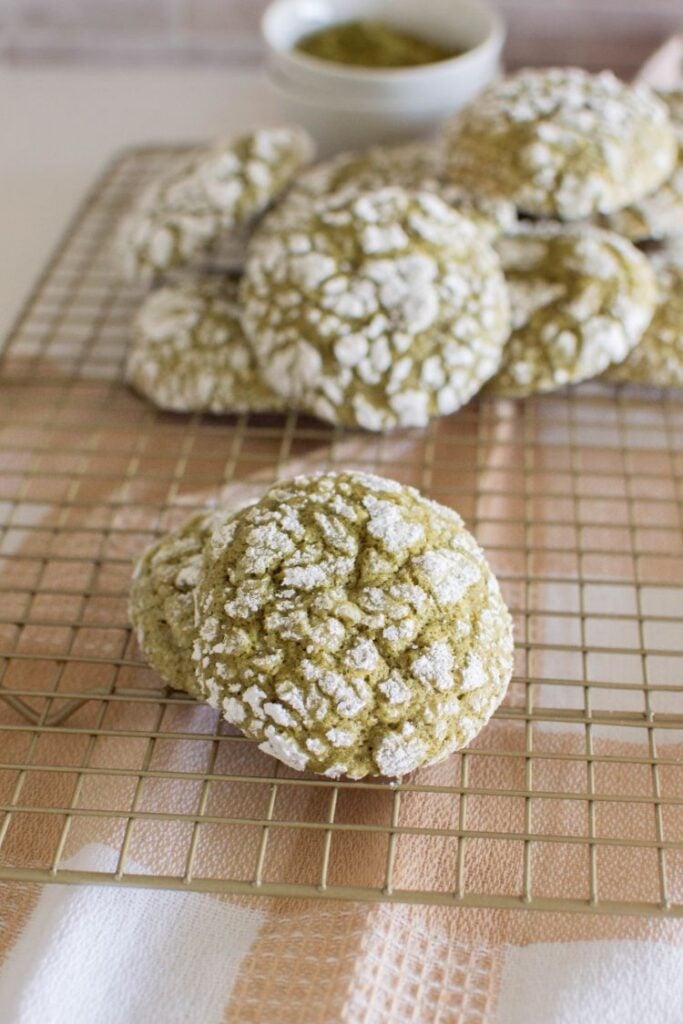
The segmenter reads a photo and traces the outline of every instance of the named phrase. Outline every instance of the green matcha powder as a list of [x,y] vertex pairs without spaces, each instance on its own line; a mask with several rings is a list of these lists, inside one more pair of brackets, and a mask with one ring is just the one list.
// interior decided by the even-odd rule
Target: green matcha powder
[[382,22],[357,20],[329,26],[302,37],[294,46],[297,50],[323,60],[344,64],[376,68],[392,68],[416,66],[441,61],[455,56],[462,51],[448,49],[407,32],[401,31]]

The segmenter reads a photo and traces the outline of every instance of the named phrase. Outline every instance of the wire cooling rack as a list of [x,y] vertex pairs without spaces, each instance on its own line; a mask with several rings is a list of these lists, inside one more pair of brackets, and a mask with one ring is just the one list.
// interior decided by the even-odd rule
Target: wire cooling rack
[[[595,384],[524,403],[484,399],[424,430],[377,437],[339,431],[296,416],[206,418],[158,413],[123,384],[122,373],[129,323],[141,293],[120,283],[110,265],[109,243],[120,210],[169,155],[167,148],[130,151],[112,165],[90,195],[26,305],[8,341],[0,371],[0,811],[0,880],[118,883],[232,893],[425,902],[470,906],[683,915],[683,400],[680,394],[627,391]],[[516,618],[517,669],[505,704],[468,750],[396,784],[335,782],[294,772],[263,754],[209,709],[165,687],[144,662],[126,623],[131,560],[153,538],[210,502],[243,502],[280,476],[337,466],[366,468],[395,477],[460,510],[488,553]]]

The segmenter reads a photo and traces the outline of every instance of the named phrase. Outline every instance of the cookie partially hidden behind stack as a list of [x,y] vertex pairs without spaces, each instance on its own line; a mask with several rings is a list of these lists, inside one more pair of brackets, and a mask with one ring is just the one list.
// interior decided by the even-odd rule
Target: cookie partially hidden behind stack
[[683,246],[666,248],[652,254],[650,258],[656,274],[658,290],[658,304],[651,322],[638,344],[623,363],[611,367],[605,375],[607,379],[623,383],[641,384],[656,387],[683,387]]
[[245,229],[262,213],[313,155],[313,143],[303,129],[297,128],[263,129],[205,147],[198,147],[170,162],[168,169],[149,185],[120,224],[115,244],[118,261],[124,277],[131,281],[149,282],[175,267],[185,266],[203,249],[225,234]]
[[151,666],[174,688],[187,690],[192,696],[201,697],[202,691],[196,680],[191,656],[195,633],[195,591],[201,575],[202,555],[207,541],[218,522],[229,518],[226,512],[203,512],[193,516],[178,529],[166,535],[146,550],[135,566],[129,601],[129,615],[139,644]]
[[[348,472],[300,478],[274,485],[259,502],[237,514],[215,518],[208,538],[209,521],[197,517],[143,556],[137,571],[130,611],[145,654],[173,683],[202,696],[265,751],[299,771],[306,769],[331,777],[398,776],[442,759],[471,741],[502,700],[512,673],[512,622],[485,556],[454,511],[423,498],[416,490],[373,475]],[[186,630],[162,622],[161,608],[174,619],[179,607],[179,579],[192,590],[183,592]],[[164,642],[174,655],[170,662],[159,654]],[[206,537],[200,567],[197,548]],[[191,655],[195,680],[188,671]]]
[[179,412],[196,412],[216,414],[283,410],[284,402],[264,382],[242,330],[240,309],[237,301],[238,281],[222,276],[214,275],[153,291],[138,310],[133,329],[133,340],[127,358],[126,375],[129,382],[159,408]]
[[660,99],[666,104],[678,142],[678,157],[672,175],[657,189],[630,206],[616,212],[603,220],[607,226],[636,242],[655,240],[661,241],[683,236],[683,89],[658,93]]
[[656,301],[655,277],[645,256],[623,237],[591,226],[536,225],[525,228],[500,241],[498,248],[505,269],[512,305],[512,332],[504,351],[501,367],[487,388],[493,394],[521,397],[549,391],[595,377],[611,364],[621,362],[636,345],[652,317]]
[[398,186],[411,190],[430,191],[475,222],[490,240],[513,228],[517,219],[514,203],[501,197],[491,197],[474,193],[449,178],[444,145],[441,139],[432,141],[422,139],[398,145],[375,146],[363,151],[343,153],[305,169],[295,178],[289,191],[283,202],[304,202],[351,187],[364,191],[370,191],[389,186]]

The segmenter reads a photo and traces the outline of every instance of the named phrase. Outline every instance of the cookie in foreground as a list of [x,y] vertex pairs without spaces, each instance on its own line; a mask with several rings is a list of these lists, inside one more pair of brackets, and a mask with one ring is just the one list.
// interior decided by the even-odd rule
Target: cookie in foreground
[[399,776],[442,759],[471,742],[505,696],[513,665],[512,623],[497,582],[481,550],[455,511],[425,499],[417,490],[377,476],[343,471],[274,484],[259,502],[216,527],[207,545],[196,594],[198,633],[193,654],[199,689],[206,700],[265,751],[297,770],[308,770],[331,777]]

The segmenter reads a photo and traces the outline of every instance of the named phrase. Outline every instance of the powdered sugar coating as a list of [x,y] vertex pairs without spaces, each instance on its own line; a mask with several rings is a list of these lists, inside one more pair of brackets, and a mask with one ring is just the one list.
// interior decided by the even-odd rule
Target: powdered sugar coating
[[201,692],[197,685],[191,656],[195,635],[195,589],[199,581],[202,565],[202,553],[207,540],[218,523],[227,523],[230,517],[227,512],[217,510],[199,513],[146,549],[135,564],[129,602],[129,615],[141,649],[150,663],[169,684],[199,697]]
[[230,232],[250,224],[288,184],[291,179],[313,155],[313,143],[301,128],[259,129],[240,137],[193,150],[172,162],[167,170],[147,187],[120,225],[116,240],[116,253],[121,270],[126,280],[147,282],[176,266],[186,264],[200,251],[216,240],[221,233]]
[[507,292],[497,257],[476,226],[430,193],[391,187],[368,193],[350,189],[304,203],[285,203],[273,211],[253,237],[242,282],[243,324],[267,383],[284,398],[328,421],[379,431],[399,426],[423,426],[435,415],[451,413],[470,399],[496,370],[510,325]]
[[208,276],[196,281],[159,289],[151,293],[143,303],[134,322],[133,341],[127,357],[126,376],[131,384],[160,408],[180,412],[191,411],[218,414],[282,409],[282,401],[264,383],[242,329],[237,301],[237,282],[229,278]]
[[683,236],[683,89],[657,93],[667,106],[678,141],[678,158],[673,174],[659,188],[636,203],[605,218],[605,225],[634,241],[661,240]]
[[515,396],[547,391],[596,376],[613,363],[621,362],[639,341],[653,314],[657,290],[649,262],[631,243],[612,232],[585,226],[577,227],[541,226],[520,230],[498,244],[510,291],[513,329],[504,353],[502,367],[488,386],[493,393]]
[[512,200],[520,210],[533,215],[575,220],[597,213],[608,214],[637,201],[660,186],[672,173],[676,159],[676,137],[665,105],[645,85],[627,86],[608,71],[593,75],[581,69],[571,68],[527,69],[492,84],[476,100],[456,116],[448,132],[449,169],[454,179],[471,190]]
[[[484,555],[455,512],[426,499],[415,490],[363,473],[343,472],[300,478],[274,485],[259,502],[216,531],[206,551],[197,597],[199,629],[194,654],[198,682],[205,698],[266,751],[298,770],[307,769],[332,777],[378,774],[395,777],[442,758],[471,740],[502,699],[512,672],[512,623]],[[445,563],[460,585],[443,590]],[[438,552],[440,561],[429,561],[431,552]]]
[[651,386],[683,388],[683,244],[677,247],[672,246],[649,256],[657,278],[658,304],[651,322],[641,339],[623,363],[610,367],[605,376],[611,380],[628,383],[638,383]]
[[423,190],[435,193],[445,202],[474,221],[489,239],[513,228],[516,222],[516,210],[513,203],[501,198],[476,195],[451,180],[447,174],[445,149],[441,139],[431,141],[422,139],[396,145],[374,146],[362,151],[345,152],[308,168],[296,177],[284,202],[302,202],[351,187],[365,191],[370,191],[389,186],[398,186],[411,190]]
[[651,240],[665,240],[671,237],[683,236],[683,149],[678,164],[672,176],[656,191],[638,202],[603,219],[603,223],[608,227],[635,242]]

